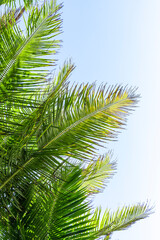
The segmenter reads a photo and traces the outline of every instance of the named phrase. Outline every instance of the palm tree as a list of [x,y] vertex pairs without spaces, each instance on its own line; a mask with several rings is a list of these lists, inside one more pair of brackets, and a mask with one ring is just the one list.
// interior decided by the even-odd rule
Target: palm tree
[[60,12],[62,5],[52,1],[46,1],[40,6],[37,2],[24,0],[17,8],[17,1],[3,0],[1,4],[2,13],[0,21],[0,67],[0,179],[0,239],[77,239],[110,239],[113,232],[125,229],[135,222],[148,216],[150,212],[148,204],[139,204],[129,207],[124,207],[112,213],[108,208],[102,216],[100,207],[93,211],[91,203],[93,197],[105,187],[107,179],[111,177],[115,168],[115,163],[111,162],[109,153],[102,157],[97,154],[97,148],[105,142],[116,138],[118,130],[124,126],[126,116],[136,103],[138,98],[134,89],[120,86],[101,86],[97,89],[94,85],[85,84],[70,86],[68,79],[74,69],[74,65],[70,61],[66,62],[56,77],[51,71],[55,66],[55,54],[61,43],[57,37],[61,32],[61,26],[62,22]]

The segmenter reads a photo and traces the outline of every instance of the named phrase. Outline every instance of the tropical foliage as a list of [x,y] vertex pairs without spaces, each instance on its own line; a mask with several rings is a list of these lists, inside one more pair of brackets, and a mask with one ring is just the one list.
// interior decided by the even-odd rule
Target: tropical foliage
[[0,239],[8,239],[88,239],[110,239],[113,232],[125,229],[138,220],[147,217],[151,209],[145,204],[139,204],[129,207],[124,207],[113,213],[108,209],[101,215],[101,208],[93,210],[91,201],[96,194],[102,191],[115,169],[115,163],[110,161],[110,154],[99,156],[96,149],[104,144],[107,140],[115,139],[119,130],[123,128],[129,111],[134,107],[138,98],[134,89],[120,86],[101,86],[97,88],[93,85],[86,84],[78,85],[70,85],[68,79],[74,69],[74,65],[70,61],[66,62],[57,75],[53,74],[56,63],[55,55],[61,43],[57,36],[61,33],[61,11],[62,5],[52,1],[45,1],[41,4],[35,1],[24,0],[20,2],[9,0],[1,0],[0,37],[0,218]]

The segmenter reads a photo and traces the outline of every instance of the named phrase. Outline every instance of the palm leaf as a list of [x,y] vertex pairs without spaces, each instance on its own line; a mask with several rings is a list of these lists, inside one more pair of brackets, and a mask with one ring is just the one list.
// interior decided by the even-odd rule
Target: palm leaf
[[83,187],[87,188],[87,192],[90,194],[93,194],[101,192],[106,185],[107,180],[113,175],[113,171],[115,170],[115,165],[114,161],[113,163],[110,162],[110,158],[109,154],[105,156],[98,156],[100,157],[96,160],[95,160],[89,164],[88,165],[83,171],[84,181],[82,185],[82,187]]
[[98,233],[97,237],[103,236],[105,240],[106,239],[110,239],[109,238],[113,232],[118,231],[124,230],[126,229],[136,222],[149,216],[150,213],[151,215],[151,208],[149,208],[148,204],[139,204],[137,205],[129,206],[127,207],[125,206],[120,209],[120,208],[115,212],[111,213],[110,210],[106,209],[106,210],[101,218],[101,208],[97,208],[94,214],[94,216],[93,218],[97,227],[96,230]]

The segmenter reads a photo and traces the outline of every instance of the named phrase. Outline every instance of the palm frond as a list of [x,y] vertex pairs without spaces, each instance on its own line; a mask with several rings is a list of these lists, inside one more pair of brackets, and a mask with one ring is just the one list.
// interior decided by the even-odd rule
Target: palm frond
[[[63,155],[82,160],[91,160],[95,152],[97,146],[101,146],[104,141],[115,139],[118,131],[125,123],[125,118],[132,106],[136,103],[137,97],[132,88],[128,90],[119,86],[116,88],[108,88],[106,92],[104,86],[96,92],[92,86],[85,85],[80,87],[81,88],[76,87],[70,90],[70,89],[65,92],[59,94],[58,98],[52,103],[51,110],[46,117],[47,121],[43,123],[47,127],[41,130],[41,129],[38,130],[42,132],[37,134],[43,136],[38,139],[38,144],[41,154],[45,154],[46,151],[56,152],[57,148],[59,157]],[[47,119],[50,119],[50,124],[53,124],[54,127],[48,129],[49,124]],[[43,131],[45,131],[45,135],[42,135]]]
[[82,185],[82,187],[83,187],[87,188],[87,192],[90,194],[93,194],[101,192],[106,185],[107,180],[112,177],[113,174],[115,169],[115,162],[110,162],[110,156],[109,154],[105,156],[98,156],[100,157],[96,160],[95,160],[89,164],[88,165],[83,171],[84,181]]
[[120,208],[116,211],[112,213],[111,212],[110,210],[106,209],[106,210],[102,217],[101,214],[101,208],[97,208],[94,214],[94,216],[93,218],[97,227],[96,230],[98,233],[97,237],[103,236],[105,238],[103,239],[108,239],[111,235],[113,232],[127,229],[129,227],[136,222],[147,217],[152,213],[152,209],[150,208],[149,208],[148,204],[139,204],[137,205],[129,206],[127,207],[125,206],[120,209]]

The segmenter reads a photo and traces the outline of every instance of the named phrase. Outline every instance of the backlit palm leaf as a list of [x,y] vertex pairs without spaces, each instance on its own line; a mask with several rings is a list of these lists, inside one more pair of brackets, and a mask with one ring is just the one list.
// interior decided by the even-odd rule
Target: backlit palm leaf
[[110,210],[106,209],[102,217],[101,214],[101,208],[97,208],[94,214],[94,216],[93,218],[97,227],[96,230],[98,233],[97,238],[99,235],[99,237],[103,236],[103,239],[109,239],[109,238],[113,232],[117,231],[124,230],[129,227],[137,221],[146,218],[151,213],[151,209],[149,208],[147,204],[138,204],[136,205],[125,207],[127,206],[125,206],[112,213]]
[[99,156],[99,158],[90,163],[83,171],[84,181],[82,185],[82,187],[83,187],[87,188],[87,192],[90,194],[93,194],[101,192],[106,185],[106,181],[112,176],[115,168],[115,163],[113,162],[112,164],[110,161],[110,156],[109,154],[105,156]]

